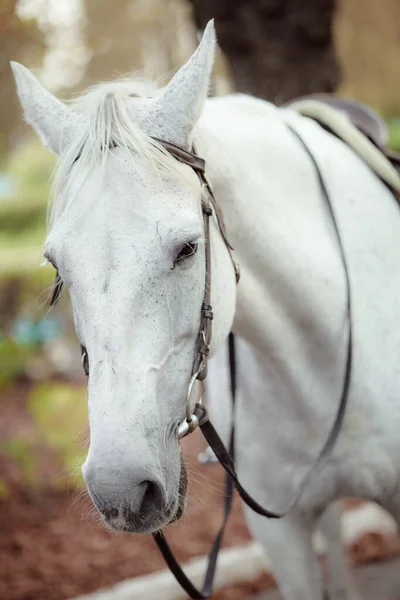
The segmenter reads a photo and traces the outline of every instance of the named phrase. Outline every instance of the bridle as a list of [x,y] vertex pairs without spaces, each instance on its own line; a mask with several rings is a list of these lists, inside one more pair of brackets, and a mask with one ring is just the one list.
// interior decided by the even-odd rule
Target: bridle
[[[186,417],[178,426],[178,438],[181,439],[196,429],[199,424],[198,410],[193,412],[191,408],[193,391],[197,383],[205,380],[208,370],[208,358],[211,344],[213,312],[211,304],[211,256],[210,219],[214,212],[219,230],[229,254],[234,270],[237,284],[240,278],[239,264],[234,260],[232,247],[227,238],[223,216],[215,200],[214,195],[205,175],[205,161],[197,155],[193,147],[192,153],[164,140],[155,139],[172,157],[192,168],[198,176],[202,187],[201,200],[205,246],[205,275],[204,292],[197,343],[196,353],[192,369],[192,373],[188,388],[186,404]],[[200,392],[195,406],[202,406],[202,395]]]
[[[231,258],[237,283],[240,277],[239,267],[233,256],[233,249],[227,238],[223,217],[206,177],[205,170],[205,161],[197,155],[194,149],[190,152],[169,142],[155,138],[156,143],[160,145],[175,159],[193,169],[199,178],[202,188],[202,196],[201,203],[203,218],[205,246],[205,282],[196,352],[187,394],[186,409],[186,417],[178,424],[177,435],[179,440],[199,427],[208,443],[226,472],[226,487],[223,520],[210,552],[203,586],[199,591],[186,576],[173,554],[162,532],[158,531],[153,536],[169,567],[177,580],[191,598],[202,600],[211,596],[217,560],[225,529],[232,505],[233,492],[235,487],[243,501],[258,514],[270,518],[279,519],[288,514],[298,502],[304,490],[331,452],[340,432],[346,408],[350,385],[352,358],[352,322],[350,280],[343,246],[335,215],[324,180],[315,158],[302,138],[295,130],[288,126],[310,158],[316,172],[322,195],[327,203],[336,234],[346,280],[347,296],[348,338],[345,373],[341,397],[335,419],[327,439],[317,458],[299,486],[298,492],[285,510],[277,513],[264,508],[243,488],[238,479],[234,464],[234,411],[236,392],[236,367],[235,342],[232,332],[229,337],[229,358],[233,412],[230,442],[228,451],[210,421],[200,392],[192,412],[192,397],[194,388],[199,382],[200,388],[207,375],[208,360],[211,342],[213,313],[211,303],[211,264],[210,217],[215,214],[220,233]],[[63,284],[62,280],[57,271],[53,294],[49,305],[55,304],[60,296]],[[89,375],[89,361],[86,349],[82,346],[82,362],[86,375]]]
[[[180,162],[192,168],[199,178],[202,190],[201,199],[205,245],[205,275],[204,294],[201,309],[201,314],[196,353],[187,394],[186,407],[186,418],[179,423],[177,431],[179,440],[196,429],[199,423],[197,414],[191,411],[191,399],[196,382],[202,382],[206,378],[208,370],[208,358],[211,344],[213,312],[211,304],[211,253],[210,230],[210,218],[214,211],[220,233],[230,256],[234,270],[237,284],[240,278],[240,267],[233,257],[233,249],[228,240],[222,213],[215,200],[214,195],[205,175],[205,161],[196,154],[195,150],[189,152],[174,144],[157,138],[153,138],[155,142],[161,146],[173,157]],[[63,287],[63,282],[57,270],[50,306],[52,306],[58,301]],[[88,355],[85,347],[81,346],[83,368],[87,376],[89,375]],[[196,404],[202,404],[202,394],[200,394]]]

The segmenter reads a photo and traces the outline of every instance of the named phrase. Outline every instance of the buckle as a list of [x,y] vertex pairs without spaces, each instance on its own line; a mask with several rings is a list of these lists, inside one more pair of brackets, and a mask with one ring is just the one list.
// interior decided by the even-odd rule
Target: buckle
[[191,414],[189,418],[186,418],[179,424],[177,432],[179,440],[191,433],[198,427],[199,423],[197,416],[195,414]]
[[211,305],[203,303],[202,308],[202,316],[203,318],[212,320],[214,316],[213,314],[212,307]]

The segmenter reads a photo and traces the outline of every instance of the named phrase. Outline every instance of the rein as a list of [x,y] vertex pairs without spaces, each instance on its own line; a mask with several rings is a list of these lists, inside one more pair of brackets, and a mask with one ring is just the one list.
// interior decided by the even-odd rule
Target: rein
[[[347,354],[344,379],[340,402],[335,419],[327,439],[317,458],[299,486],[297,494],[284,511],[277,513],[263,507],[240,485],[234,464],[234,415],[236,392],[236,365],[235,342],[233,334],[229,334],[229,355],[232,408],[232,422],[229,449],[228,451],[209,419],[208,412],[200,397],[191,412],[191,400],[193,389],[197,381],[201,385],[207,375],[207,367],[212,335],[211,274],[210,218],[214,211],[220,232],[231,258],[237,283],[240,277],[239,268],[232,255],[233,248],[228,242],[222,213],[216,201],[205,174],[205,161],[196,154],[195,150],[189,152],[180,147],[160,139],[154,139],[174,158],[190,167],[196,172],[202,186],[202,207],[205,243],[205,283],[196,353],[187,395],[186,417],[179,425],[177,430],[178,440],[199,428],[226,472],[226,482],[223,520],[208,557],[208,564],[202,589],[197,589],[185,574],[173,554],[161,530],[152,535],[168,566],[179,583],[192,599],[202,600],[211,597],[218,556],[228,518],[232,507],[233,493],[235,487],[243,501],[255,512],[268,518],[279,519],[288,514],[298,502],[306,486],[315,475],[331,452],[341,430],[349,393],[352,361],[352,313],[350,281],[344,250],[335,214],[324,180],[315,158],[302,138],[295,130],[288,126],[308,155],[315,169],[322,196],[327,204],[336,234],[346,280],[348,333]],[[57,270],[53,294],[50,303],[51,307],[56,303],[62,291],[63,282]],[[82,345],[82,363],[87,376],[89,373],[89,361],[86,349]]]

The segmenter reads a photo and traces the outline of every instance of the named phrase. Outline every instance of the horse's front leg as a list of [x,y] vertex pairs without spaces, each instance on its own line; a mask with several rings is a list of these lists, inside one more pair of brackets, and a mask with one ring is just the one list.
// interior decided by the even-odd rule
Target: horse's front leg
[[245,507],[246,520],[253,535],[263,546],[268,557],[272,571],[276,579],[281,593],[284,600],[324,600],[322,578],[318,560],[313,548],[312,535],[315,525],[314,517],[304,515],[295,510],[281,520],[270,520],[257,514]]
[[328,506],[321,518],[319,524],[321,530],[326,540],[326,554],[329,570],[328,588],[329,592],[329,600],[360,600],[361,597],[357,591],[351,575],[346,555],[342,544],[340,527],[341,517],[340,502],[335,502]]

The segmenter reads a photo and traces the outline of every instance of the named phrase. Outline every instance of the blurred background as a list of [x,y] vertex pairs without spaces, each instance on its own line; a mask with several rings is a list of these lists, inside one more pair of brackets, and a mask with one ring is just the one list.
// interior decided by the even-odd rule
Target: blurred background
[[[80,501],[81,480],[78,469],[84,458],[87,434],[85,384],[66,294],[55,309],[47,309],[54,273],[50,265],[41,266],[49,182],[55,161],[23,122],[9,63],[13,59],[29,67],[54,94],[68,99],[95,82],[140,70],[164,83],[191,54],[208,19],[215,17],[220,48],[213,77],[213,94],[222,95],[238,89],[280,104],[308,92],[336,92],[372,105],[389,123],[391,148],[400,150],[400,0],[178,0],[0,0],[0,531],[0,598],[7,600],[62,600],[163,566],[149,539],[114,536],[100,529],[84,494]],[[204,472],[193,464],[192,496],[197,497],[184,525],[172,535],[183,559],[205,552],[219,516],[221,490],[218,466]],[[230,546],[249,538],[238,506],[226,543]],[[360,561],[399,551],[397,542],[357,550]],[[215,598],[247,598],[247,590],[235,590]],[[194,437],[186,451],[194,458],[202,444]],[[259,586],[266,587],[273,581],[265,577]],[[182,529],[190,521],[191,537]],[[203,483],[203,474],[215,483]]]

